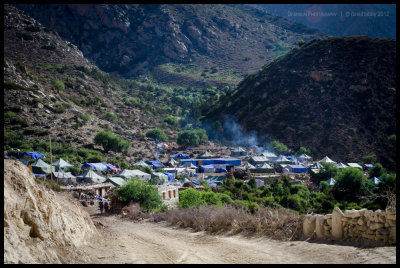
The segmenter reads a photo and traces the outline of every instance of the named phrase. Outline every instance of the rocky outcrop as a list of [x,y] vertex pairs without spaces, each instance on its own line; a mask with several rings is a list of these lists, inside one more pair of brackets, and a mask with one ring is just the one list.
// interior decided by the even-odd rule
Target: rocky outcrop
[[44,186],[35,181],[32,172],[22,162],[13,160],[4,160],[4,263],[78,263],[84,261],[90,261],[78,251],[78,247],[86,245],[88,239],[97,234],[97,231],[89,215],[78,204],[56,194]]

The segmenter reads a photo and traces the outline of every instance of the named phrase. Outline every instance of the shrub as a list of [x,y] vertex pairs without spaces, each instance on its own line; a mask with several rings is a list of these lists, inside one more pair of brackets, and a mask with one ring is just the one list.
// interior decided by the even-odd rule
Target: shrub
[[51,83],[55,89],[60,90],[64,90],[65,88],[65,87],[64,83],[60,80],[56,78],[54,78],[51,82]]
[[113,121],[118,121],[119,119],[119,117],[115,114],[111,112],[107,112],[105,116],[106,118],[107,119]]
[[151,139],[162,141],[167,141],[168,139],[168,138],[164,132],[163,130],[159,129],[155,128],[157,129],[153,129],[146,132],[146,137],[153,138]]
[[178,205],[183,208],[193,207],[197,207],[201,205],[206,205],[206,202],[201,198],[201,194],[199,191],[192,188],[190,188],[179,192],[179,200]]
[[150,185],[146,182],[144,182],[137,178],[131,178],[126,184],[119,187],[115,192],[125,204],[129,204],[131,202],[136,202],[140,204],[141,208],[147,211],[157,210],[161,208],[163,205],[162,199],[158,192],[156,188]]
[[201,192],[200,197],[205,203],[207,205],[223,206],[222,205],[222,203],[220,199],[217,197],[220,197],[213,192],[211,191],[207,191],[205,192]]

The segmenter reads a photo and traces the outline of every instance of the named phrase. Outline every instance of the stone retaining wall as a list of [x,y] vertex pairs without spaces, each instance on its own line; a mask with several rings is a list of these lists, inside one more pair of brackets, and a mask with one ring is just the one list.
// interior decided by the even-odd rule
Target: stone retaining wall
[[396,211],[394,210],[380,211],[382,210],[373,211],[365,209],[357,210],[345,210],[344,214],[337,206],[331,214],[323,215],[316,214],[314,215],[306,215],[303,222],[303,236],[319,240],[326,240],[347,241],[352,242],[382,245],[392,245],[396,244]]

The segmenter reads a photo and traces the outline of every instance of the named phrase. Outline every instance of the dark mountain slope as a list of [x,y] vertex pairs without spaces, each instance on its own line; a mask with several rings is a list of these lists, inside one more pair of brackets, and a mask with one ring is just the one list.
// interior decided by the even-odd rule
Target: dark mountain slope
[[331,38],[309,41],[263,67],[258,73],[249,76],[239,84],[236,90],[227,96],[208,114],[208,118],[222,122],[227,114],[233,116],[246,131],[256,131],[260,137],[278,140],[293,148],[301,146],[309,147],[318,156],[328,155],[342,161],[358,161],[366,154],[376,154],[380,160],[392,168],[395,167],[395,144],[387,137],[396,133],[396,42],[392,39],[375,39],[367,37]]
[[59,35],[77,46],[87,58],[91,60],[104,71],[121,75],[127,78],[135,78],[140,74],[143,78],[166,84],[187,86],[236,85],[244,75],[258,70],[264,64],[275,57],[282,54],[295,45],[299,39],[307,40],[326,36],[320,32],[244,5],[190,5],[120,4],[82,5],[24,4],[15,6],[27,12],[44,25],[56,31]]

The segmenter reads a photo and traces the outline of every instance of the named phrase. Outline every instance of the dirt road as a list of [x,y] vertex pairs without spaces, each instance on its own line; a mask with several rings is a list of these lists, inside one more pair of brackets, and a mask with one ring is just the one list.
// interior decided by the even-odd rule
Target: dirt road
[[118,215],[106,216],[94,215],[92,210],[92,219],[99,228],[102,237],[94,239],[92,246],[86,246],[82,253],[89,254],[95,263],[207,263],[263,263],[267,264],[274,263],[282,264],[287,263],[341,263],[345,264],[358,263],[396,263],[396,247],[359,248],[347,246],[311,243],[305,241],[285,242],[276,241],[265,238],[249,238],[241,236],[214,236],[203,233],[169,227],[164,222],[156,223],[147,221],[135,222],[122,218]]

